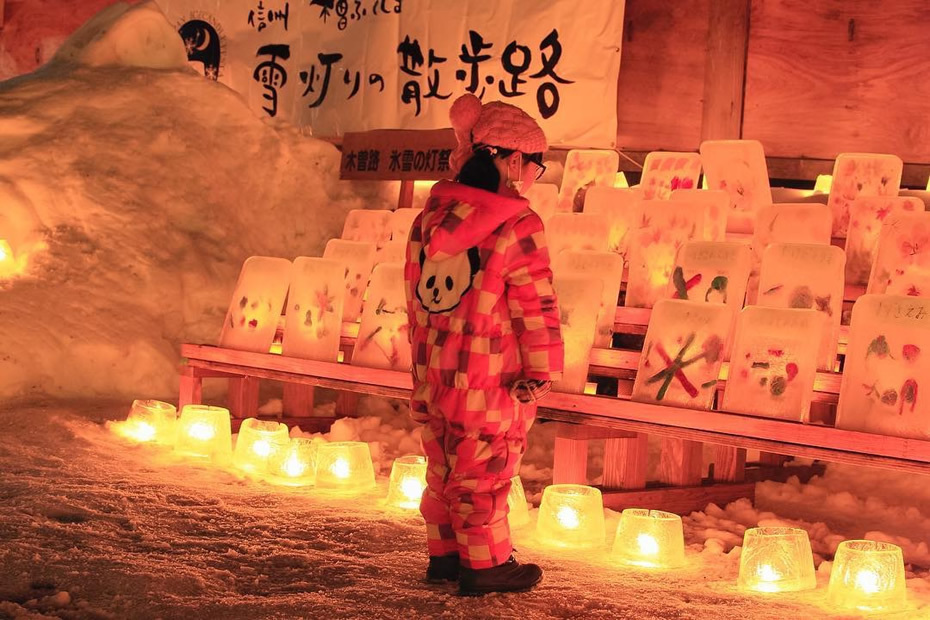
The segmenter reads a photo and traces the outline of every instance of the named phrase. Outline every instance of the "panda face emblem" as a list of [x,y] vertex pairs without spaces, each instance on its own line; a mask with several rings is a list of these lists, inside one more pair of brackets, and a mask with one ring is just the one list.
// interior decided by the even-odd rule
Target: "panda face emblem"
[[472,248],[465,252],[441,261],[427,259],[423,250],[420,254],[421,275],[415,291],[423,309],[431,313],[442,313],[451,311],[457,307],[466,293],[470,290],[474,277],[480,266],[480,257],[477,248]]

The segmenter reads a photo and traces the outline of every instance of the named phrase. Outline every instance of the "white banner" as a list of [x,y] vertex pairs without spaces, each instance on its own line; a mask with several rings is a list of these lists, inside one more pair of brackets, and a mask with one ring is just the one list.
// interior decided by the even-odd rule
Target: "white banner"
[[485,101],[501,100],[518,106],[540,121],[552,145],[612,148],[616,142],[617,89],[624,6],[619,0],[585,0],[584,8],[575,0],[168,0],[157,0],[170,22],[176,25],[188,48],[192,66],[243,94],[256,112],[311,127],[314,134],[323,137],[380,128],[433,129],[449,126],[448,108],[457,96],[470,91]]

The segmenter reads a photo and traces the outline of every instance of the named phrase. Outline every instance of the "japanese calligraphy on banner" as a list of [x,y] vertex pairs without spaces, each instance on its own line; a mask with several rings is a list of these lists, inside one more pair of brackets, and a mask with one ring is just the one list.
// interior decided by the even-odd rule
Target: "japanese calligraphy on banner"
[[485,101],[501,100],[517,105],[539,120],[551,144],[562,146],[613,148],[616,141],[616,105],[624,4],[615,0],[587,0],[582,11],[576,0],[457,0],[156,0],[184,40],[192,67],[242,94],[256,113],[310,127],[316,136],[329,137],[381,128],[436,129],[449,126],[448,109],[457,96],[470,91]]

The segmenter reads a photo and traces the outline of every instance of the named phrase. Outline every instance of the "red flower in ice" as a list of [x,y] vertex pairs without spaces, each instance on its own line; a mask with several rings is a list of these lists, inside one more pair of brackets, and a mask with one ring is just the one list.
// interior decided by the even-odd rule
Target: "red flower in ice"
[[905,344],[902,349],[902,354],[906,361],[911,362],[916,360],[920,353],[920,348],[915,345],[911,344]]
[[799,371],[797,363],[791,362],[786,365],[786,369],[787,379],[789,381],[793,380],[797,375]]
[[920,291],[915,285],[911,285],[908,289],[907,291],[907,295],[910,296],[920,297]]

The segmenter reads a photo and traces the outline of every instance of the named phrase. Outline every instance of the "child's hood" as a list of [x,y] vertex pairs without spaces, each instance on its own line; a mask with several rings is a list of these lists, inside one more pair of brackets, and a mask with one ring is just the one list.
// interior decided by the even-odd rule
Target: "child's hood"
[[432,260],[441,260],[461,253],[479,244],[505,222],[530,206],[528,200],[515,193],[507,195],[491,192],[450,181],[440,181],[433,186],[427,208],[422,219],[422,229],[425,255]]

